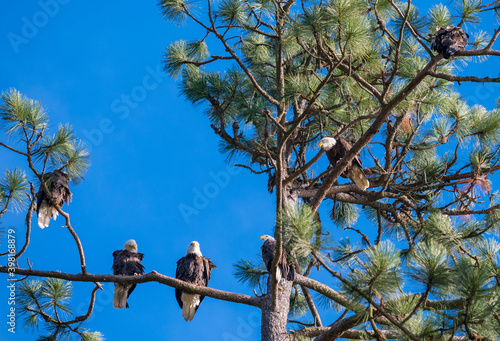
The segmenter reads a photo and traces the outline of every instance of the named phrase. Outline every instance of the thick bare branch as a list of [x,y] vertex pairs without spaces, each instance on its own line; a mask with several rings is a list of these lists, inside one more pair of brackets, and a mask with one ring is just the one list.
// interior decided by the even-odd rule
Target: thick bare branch
[[[254,297],[246,295],[224,291],[216,289],[194,285],[168,276],[163,275],[155,271],[139,276],[126,276],[112,275],[92,274],[86,273],[72,274],[61,272],[16,268],[14,274],[39,277],[58,278],[75,282],[111,282],[127,284],[133,284],[151,282],[157,282],[189,293],[193,293],[202,295],[226,301],[244,304],[257,307],[261,306],[261,299],[258,297]],[[9,268],[4,266],[0,266],[0,273],[9,273]]]

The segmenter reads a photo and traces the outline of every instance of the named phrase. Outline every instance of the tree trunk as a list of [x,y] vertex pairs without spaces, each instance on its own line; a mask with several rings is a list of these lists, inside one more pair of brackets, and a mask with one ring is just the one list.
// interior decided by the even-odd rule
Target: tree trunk
[[281,279],[279,285],[278,294],[275,311],[272,311],[271,296],[271,278],[269,276],[267,286],[267,293],[264,297],[262,309],[261,332],[261,341],[286,341],[291,340],[286,330],[289,308],[290,296],[293,282]]

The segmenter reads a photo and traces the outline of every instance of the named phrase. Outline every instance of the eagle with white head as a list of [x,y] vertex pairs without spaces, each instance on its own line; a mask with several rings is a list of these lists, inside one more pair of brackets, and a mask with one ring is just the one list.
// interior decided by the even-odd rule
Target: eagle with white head
[[[320,148],[326,151],[326,154],[330,163],[333,167],[351,150],[351,146],[345,139],[341,138],[336,139],[332,137],[323,137],[319,143]],[[341,175],[342,177],[351,179],[360,189],[364,190],[368,188],[370,184],[363,170],[362,163],[357,155],[352,162],[350,162],[345,170]]]
[[[200,245],[196,240],[190,243],[185,256],[177,261],[176,278],[183,281],[200,286],[206,287],[210,279],[212,269],[217,268],[211,261],[211,258],[204,258],[200,249]],[[182,311],[182,315],[185,321],[192,321],[198,308],[205,296],[202,295],[186,293],[176,288],[175,293],[176,299]]]
[[[122,250],[113,251],[113,263],[112,267],[114,275],[123,275],[127,276],[140,275],[144,274],[144,266],[142,265],[142,261],[144,254],[138,253],[138,249],[136,241],[130,238],[124,245]],[[131,293],[135,290],[136,284],[127,284],[115,283],[115,291],[113,301],[113,306],[118,309],[121,309],[125,307],[129,307],[127,300]]]
[[[261,247],[262,253],[262,258],[267,269],[270,274],[275,254],[276,244],[276,240],[272,236],[266,235],[259,237],[264,241]],[[288,264],[285,251],[283,250],[276,272],[276,278],[278,282],[282,278],[289,281],[293,281],[295,278],[295,270],[293,266]]]

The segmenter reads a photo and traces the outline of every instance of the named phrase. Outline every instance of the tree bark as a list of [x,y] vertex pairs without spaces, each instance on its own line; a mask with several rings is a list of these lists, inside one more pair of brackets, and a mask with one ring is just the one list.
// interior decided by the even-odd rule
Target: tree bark
[[293,282],[282,279],[280,280],[276,300],[275,310],[272,309],[271,294],[272,287],[271,284],[271,278],[269,276],[267,286],[267,294],[263,297],[261,311],[262,309],[261,330],[261,341],[286,341],[290,340],[290,336],[287,332],[286,328],[287,324],[290,300],[290,296]]

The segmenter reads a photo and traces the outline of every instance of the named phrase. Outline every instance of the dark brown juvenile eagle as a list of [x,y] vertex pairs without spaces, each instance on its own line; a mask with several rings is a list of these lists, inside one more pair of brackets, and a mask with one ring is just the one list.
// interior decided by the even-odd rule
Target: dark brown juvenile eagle
[[[70,179],[68,175],[61,169],[57,169],[50,173],[44,174],[44,180],[47,184],[50,195],[55,203],[60,207],[62,207],[64,203],[69,203],[72,196],[68,183]],[[37,206],[38,226],[42,229],[49,226],[50,219],[53,218],[55,221],[59,213],[50,201],[49,198],[43,189],[43,184],[41,184],[37,194]]]
[[[348,153],[351,148],[351,146],[345,139],[341,138],[336,139],[332,137],[325,137],[319,142],[319,146],[326,151],[326,154],[330,163],[333,167]],[[364,190],[368,188],[370,184],[364,173],[361,161],[357,155],[341,175],[342,177],[351,179],[360,189]]]
[[438,26],[436,29],[436,34],[430,34],[431,40],[431,49],[439,53],[442,53],[444,58],[448,59],[454,55],[457,52],[464,49],[468,41],[469,35],[460,27],[449,26],[443,27]]
[[[176,278],[180,280],[200,286],[206,287],[210,279],[212,269],[217,268],[212,262],[210,258],[204,258],[200,250],[200,246],[198,242],[192,241],[187,250],[186,255],[177,261]],[[182,315],[185,321],[192,321],[198,308],[205,296],[196,294],[192,294],[183,292],[179,289],[175,289],[175,297],[182,311]]]
[[[276,245],[276,240],[272,236],[264,235],[260,237],[263,241],[263,245],[261,246],[262,254],[262,258],[267,269],[269,273],[271,273],[271,269],[274,258]],[[295,270],[293,265],[289,265],[286,259],[286,254],[283,250],[281,257],[276,273],[276,278],[279,283],[280,278],[282,278],[292,282],[295,278]]]
[[[142,261],[144,254],[138,252],[137,244],[135,240],[131,239],[126,242],[122,250],[113,251],[113,262],[112,269],[114,275],[125,275],[127,276],[140,275],[144,274],[144,266],[142,265]],[[114,308],[121,309],[125,307],[129,307],[127,300],[130,295],[136,287],[136,284],[125,284],[115,283],[115,291],[113,301]]]

